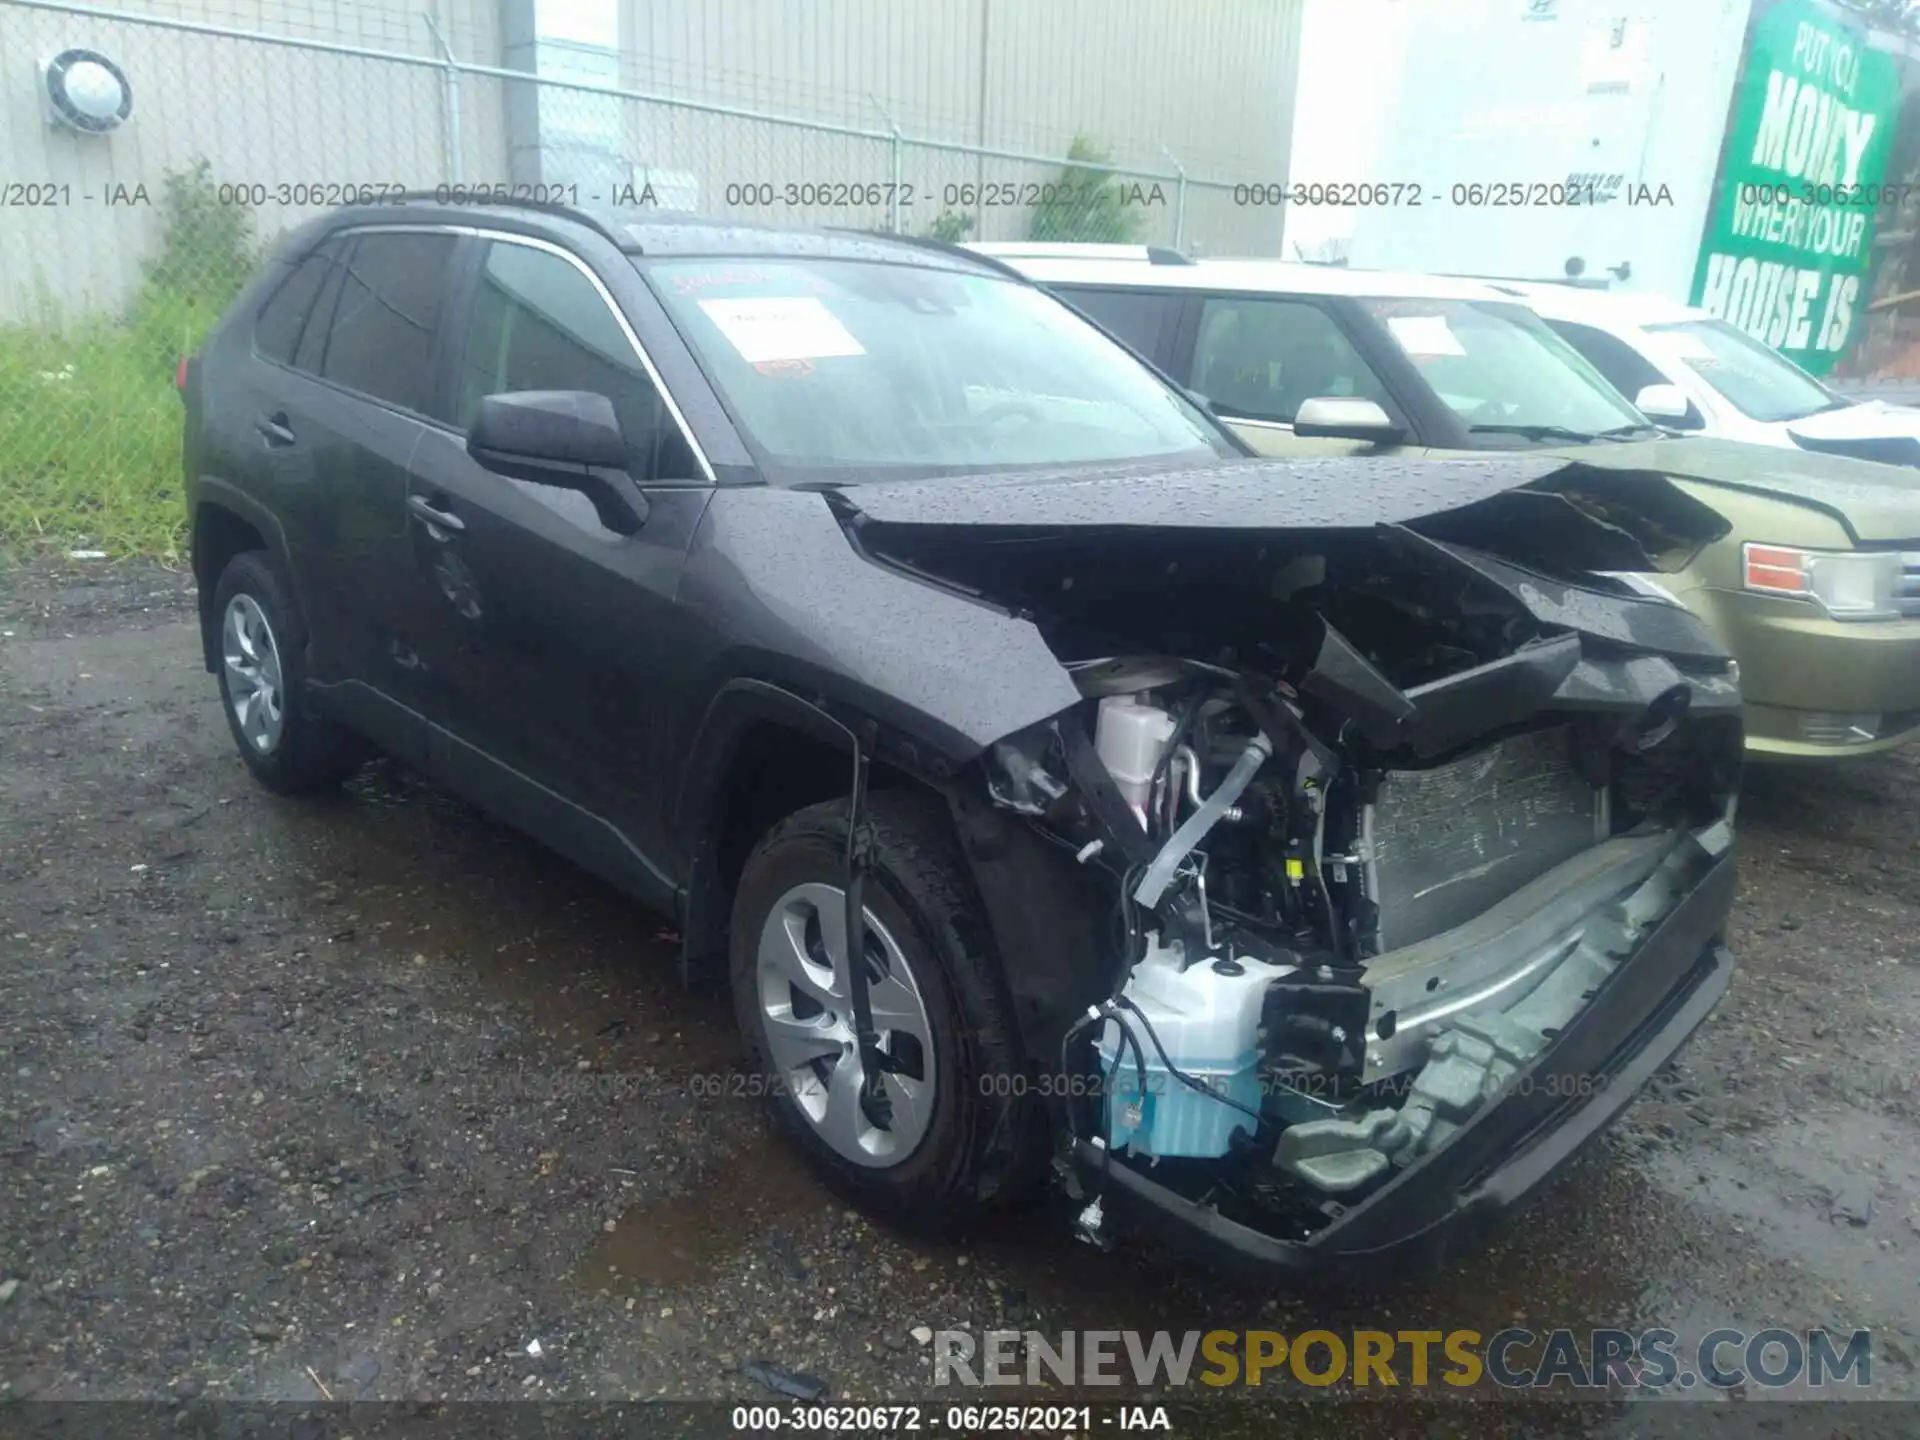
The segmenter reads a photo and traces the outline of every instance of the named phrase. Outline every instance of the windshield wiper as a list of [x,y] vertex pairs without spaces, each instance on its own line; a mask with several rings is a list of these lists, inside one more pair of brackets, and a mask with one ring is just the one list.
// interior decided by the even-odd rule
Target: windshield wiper
[[1621,441],[1644,435],[1663,436],[1667,433],[1662,427],[1651,423],[1634,422],[1599,432],[1595,438],[1599,439]]
[[1468,427],[1468,433],[1512,434],[1536,441],[1556,439],[1580,443],[1591,443],[1600,437],[1591,433],[1551,424],[1476,424]]

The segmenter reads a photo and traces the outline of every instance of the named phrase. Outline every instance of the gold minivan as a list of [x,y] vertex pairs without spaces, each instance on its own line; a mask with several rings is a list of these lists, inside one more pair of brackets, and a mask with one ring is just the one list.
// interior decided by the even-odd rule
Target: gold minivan
[[[1663,473],[1721,513],[1733,528],[1680,573],[1647,577],[1703,619],[1740,663],[1749,757],[1762,760],[1820,759],[1881,751],[1920,732],[1920,470],[1677,434],[1659,428],[1521,302],[1489,286],[1466,280],[1256,260],[1191,260],[1172,252],[1121,246],[973,245],[1057,293],[1186,387],[1259,452],[1273,456],[1546,451],[1592,466]],[[1675,397],[1645,393],[1635,399],[1664,414]]]

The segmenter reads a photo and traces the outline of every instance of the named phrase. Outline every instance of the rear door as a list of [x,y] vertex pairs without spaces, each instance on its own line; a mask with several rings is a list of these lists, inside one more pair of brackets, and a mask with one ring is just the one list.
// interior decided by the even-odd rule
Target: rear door
[[446,231],[395,228],[348,232],[327,243],[323,273],[302,267],[283,288],[293,302],[311,285],[311,299],[299,324],[269,301],[256,334],[262,376],[250,421],[265,465],[284,477],[280,506],[309,624],[312,681],[331,706],[401,759],[424,760],[424,702],[416,663],[395,641],[394,614],[406,597],[398,583],[406,560],[405,469],[424,430],[423,414],[458,237]]
[[[406,641],[421,657],[432,682],[431,764],[447,783],[609,877],[643,894],[665,888],[654,859],[665,851],[660,728],[671,665],[675,592],[685,551],[711,492],[705,469],[605,284],[585,260],[546,240],[500,235],[480,240],[463,294],[445,413],[420,446],[412,464]],[[650,503],[640,531],[628,537],[602,526],[591,502],[578,492],[507,478],[480,468],[465,452],[465,433],[484,395],[522,390],[585,390],[610,398],[629,446],[629,472]]]
[[300,519],[313,507],[316,488],[312,448],[290,424],[291,413],[307,402],[311,386],[291,368],[302,331],[346,244],[338,236],[323,241],[286,267],[246,321],[218,331],[197,360],[201,406],[191,421],[197,425],[197,478],[218,500],[253,499],[279,522],[278,535],[303,613],[314,613],[310,589],[316,556]]

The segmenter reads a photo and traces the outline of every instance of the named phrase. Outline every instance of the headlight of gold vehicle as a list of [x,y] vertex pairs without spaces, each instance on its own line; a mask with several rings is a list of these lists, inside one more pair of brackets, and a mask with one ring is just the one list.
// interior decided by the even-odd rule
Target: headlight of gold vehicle
[[1827,552],[1753,543],[1743,545],[1744,587],[1750,591],[1798,597],[1818,602],[1831,617],[1845,621],[1898,617],[1898,597],[1903,577],[1903,556],[1893,552]]

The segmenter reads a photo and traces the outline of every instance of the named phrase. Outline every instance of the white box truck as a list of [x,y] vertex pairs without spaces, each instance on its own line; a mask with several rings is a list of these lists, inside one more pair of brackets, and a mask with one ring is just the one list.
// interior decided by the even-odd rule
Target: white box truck
[[1911,186],[1888,173],[1905,90],[1919,72],[1906,40],[1870,27],[1856,11],[1818,0],[1450,0],[1410,10],[1405,62],[1377,174],[1354,215],[1350,264],[1513,279],[1568,281],[1657,294],[1714,311],[1818,374],[1831,370],[1858,333],[1879,224],[1900,212]]

